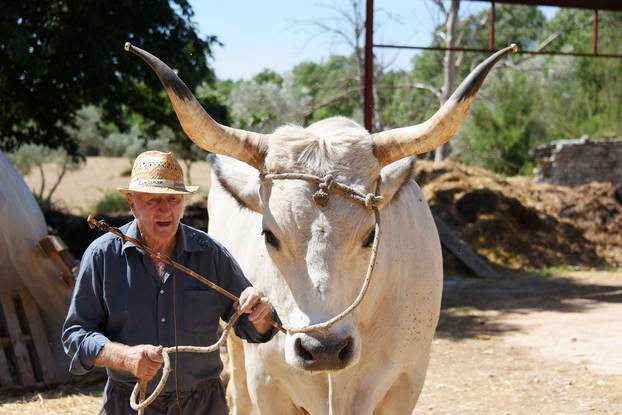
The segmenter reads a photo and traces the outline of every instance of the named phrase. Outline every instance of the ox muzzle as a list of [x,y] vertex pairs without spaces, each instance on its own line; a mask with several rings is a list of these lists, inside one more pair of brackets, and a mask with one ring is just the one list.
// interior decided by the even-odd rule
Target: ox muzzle
[[311,334],[299,333],[287,336],[285,348],[285,354],[286,362],[292,366],[310,372],[325,372],[338,371],[354,365],[358,362],[360,354],[360,338],[351,330],[343,330],[336,333],[315,333]]

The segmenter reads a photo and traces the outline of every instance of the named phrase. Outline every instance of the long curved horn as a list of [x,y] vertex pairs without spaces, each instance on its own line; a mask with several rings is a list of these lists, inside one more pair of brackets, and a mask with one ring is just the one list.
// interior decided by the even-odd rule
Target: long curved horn
[[231,128],[220,124],[213,120],[197,100],[189,89],[172,69],[155,56],[127,42],[124,47],[126,51],[131,52],[143,59],[154,71],[162,83],[168,95],[182,127],[185,132],[195,144],[208,151],[233,157],[258,169],[262,168],[267,148],[267,135]]
[[513,44],[498,51],[479,64],[468,76],[439,110],[429,119],[423,123],[412,126],[389,130],[373,134],[372,139],[376,147],[376,153],[380,163],[383,166],[405,157],[428,152],[445,143],[456,133],[468,114],[475,96],[487,75],[493,66],[497,62],[509,52],[517,53],[518,49],[517,45]]

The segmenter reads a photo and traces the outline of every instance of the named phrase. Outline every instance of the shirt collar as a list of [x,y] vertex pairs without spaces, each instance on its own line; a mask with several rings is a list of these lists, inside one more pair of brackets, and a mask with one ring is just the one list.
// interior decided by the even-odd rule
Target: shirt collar
[[[181,222],[180,222],[176,236],[175,254],[179,257],[184,252],[202,251],[203,248],[194,236],[194,232]],[[141,237],[138,226],[137,221],[133,220],[125,232],[127,236],[141,241]],[[123,245],[122,250],[124,251],[129,247],[133,247],[142,252],[142,249],[141,249],[131,242],[127,241]]]
[[[140,231],[139,233],[138,225],[136,220],[133,220],[126,229],[125,234],[129,237],[139,240],[141,240]],[[139,248],[133,243],[129,241],[125,241],[122,247],[122,251],[124,251],[129,247],[134,247],[138,249],[142,252],[143,251]]]

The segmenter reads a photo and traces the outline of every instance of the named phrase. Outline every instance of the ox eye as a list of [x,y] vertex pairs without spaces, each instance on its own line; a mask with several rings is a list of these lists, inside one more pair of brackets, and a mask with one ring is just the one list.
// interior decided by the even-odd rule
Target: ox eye
[[261,232],[264,237],[266,243],[277,249],[279,248],[280,244],[279,240],[276,237],[270,230],[264,229]]
[[362,246],[365,248],[369,248],[372,246],[375,236],[375,229],[372,229],[365,239]]

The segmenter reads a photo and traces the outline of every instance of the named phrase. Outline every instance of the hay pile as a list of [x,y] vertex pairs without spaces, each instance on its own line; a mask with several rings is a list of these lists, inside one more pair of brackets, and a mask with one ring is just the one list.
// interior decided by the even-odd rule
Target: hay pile
[[520,177],[512,178],[502,177],[483,169],[467,167],[451,161],[436,164],[426,161],[417,161],[415,168],[416,179],[424,191],[434,213],[446,220],[478,253],[497,265],[513,269],[534,269],[558,266],[585,266],[622,265],[622,220],[621,205],[614,184],[595,182],[572,188],[536,182],[533,178]]

